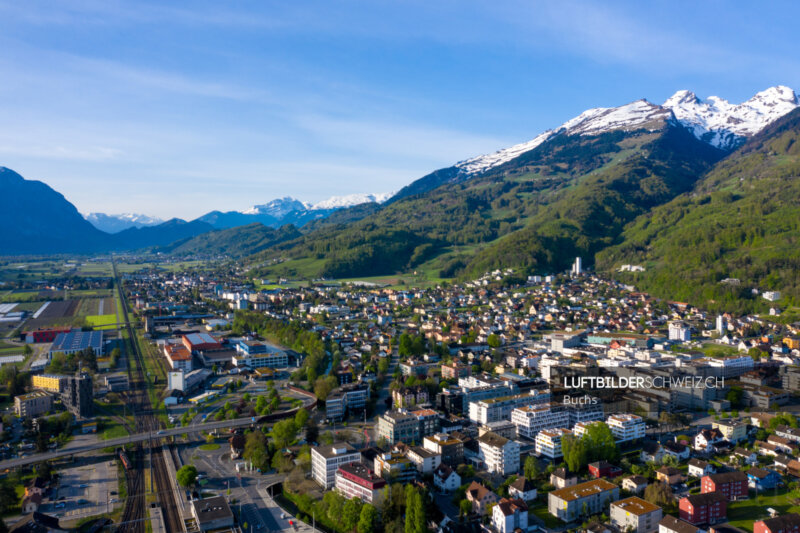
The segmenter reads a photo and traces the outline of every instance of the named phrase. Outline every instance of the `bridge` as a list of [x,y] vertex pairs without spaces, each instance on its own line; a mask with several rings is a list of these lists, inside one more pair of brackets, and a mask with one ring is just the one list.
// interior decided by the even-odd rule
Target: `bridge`
[[155,432],[141,433],[100,441],[94,444],[73,446],[68,445],[64,448],[50,452],[37,453],[29,456],[12,459],[0,462],[0,470],[15,468],[53,459],[75,455],[111,447],[117,447],[145,441],[152,439],[156,440],[168,437],[178,436],[189,433],[207,432],[215,430],[243,427],[262,422],[263,417],[248,417],[229,420],[218,421],[188,426],[165,429]]
[[17,468],[45,461],[89,452],[111,447],[117,447],[150,440],[202,432],[208,432],[221,429],[229,429],[249,426],[255,424],[264,424],[287,418],[293,417],[302,408],[315,410],[317,399],[312,393],[292,386],[286,388],[304,396],[303,406],[289,410],[260,416],[210,422],[166,429],[155,432],[140,433],[117,438],[100,441],[94,444],[70,446],[50,452],[39,453],[0,462],[0,471],[8,469]]

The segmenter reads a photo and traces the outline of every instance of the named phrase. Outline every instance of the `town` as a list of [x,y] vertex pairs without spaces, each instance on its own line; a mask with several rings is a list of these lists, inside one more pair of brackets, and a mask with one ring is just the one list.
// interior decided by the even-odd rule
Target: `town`
[[226,260],[198,260],[187,264],[124,256],[74,260],[60,267],[25,265],[33,277],[6,278],[0,313],[4,336],[0,357],[3,399],[0,451],[0,511],[10,531],[235,531],[420,532],[433,531],[647,533],[783,533],[800,531],[800,325],[783,319],[779,292],[765,290],[760,296],[772,307],[767,315],[711,314],[688,303],[658,300],[630,286],[583,271],[579,257],[569,272],[520,278],[512,269],[497,270],[471,281],[407,286],[368,281],[253,279],[248,271]]

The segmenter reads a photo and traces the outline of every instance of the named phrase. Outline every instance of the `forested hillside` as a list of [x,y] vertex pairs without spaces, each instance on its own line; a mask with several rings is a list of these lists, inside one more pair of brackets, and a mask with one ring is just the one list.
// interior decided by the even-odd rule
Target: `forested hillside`
[[639,218],[622,233],[622,243],[598,254],[598,265],[608,271],[614,271],[622,264],[641,264],[647,268],[645,273],[618,275],[657,295],[707,305],[711,308],[746,311],[764,309],[770,304],[751,292],[752,288],[779,290],[784,296],[781,305],[797,303],[800,293],[800,161],[800,111],[794,111],[771,125],[718,165],[689,192]]

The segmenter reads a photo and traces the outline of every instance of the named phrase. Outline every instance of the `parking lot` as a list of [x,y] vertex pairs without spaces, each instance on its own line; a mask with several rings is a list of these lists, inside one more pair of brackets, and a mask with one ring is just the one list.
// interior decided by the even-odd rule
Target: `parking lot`
[[117,468],[115,461],[98,461],[91,458],[84,458],[81,464],[70,468],[61,470],[58,489],[49,502],[43,505],[40,511],[57,515],[61,518],[69,520],[104,513],[121,504],[117,501],[119,497],[116,493],[118,489]]

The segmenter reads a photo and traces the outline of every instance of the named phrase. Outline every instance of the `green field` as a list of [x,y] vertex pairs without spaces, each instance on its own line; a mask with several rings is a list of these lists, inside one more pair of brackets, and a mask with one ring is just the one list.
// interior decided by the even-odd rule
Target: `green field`
[[98,330],[111,329],[115,329],[116,327],[117,319],[116,314],[106,314],[102,315],[89,315],[85,317],[87,324]]
[[214,451],[219,449],[220,448],[220,444],[216,443],[207,443],[202,445],[201,446],[200,444],[199,449],[206,451]]
[[728,506],[727,517],[731,525],[751,532],[755,521],[768,517],[767,508],[775,509],[781,515],[800,512],[800,501],[797,494],[783,489],[765,491],[755,497],[755,492],[751,490],[749,499],[730,503]]

